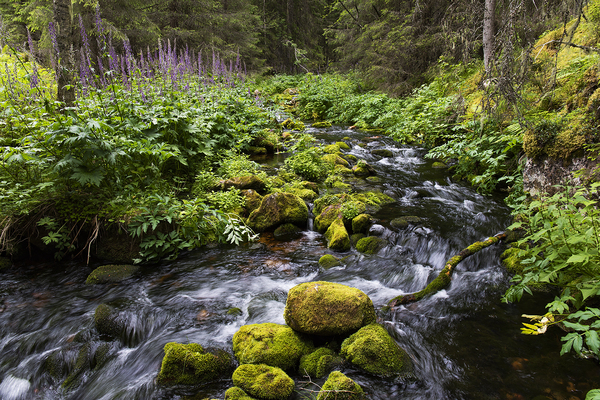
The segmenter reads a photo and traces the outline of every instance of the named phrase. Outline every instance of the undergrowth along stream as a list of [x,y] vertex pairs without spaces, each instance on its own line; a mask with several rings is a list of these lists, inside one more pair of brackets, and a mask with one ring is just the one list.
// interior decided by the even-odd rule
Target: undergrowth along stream
[[[442,269],[447,258],[467,245],[502,230],[509,220],[509,212],[499,199],[479,195],[470,187],[450,180],[445,170],[433,169],[420,148],[401,146],[384,137],[376,138],[342,128],[307,130],[325,144],[349,137],[350,153],[369,162],[378,172],[376,179],[356,181],[356,191],[381,190],[396,201],[374,215],[379,220],[372,229],[389,243],[376,255],[366,256],[353,250],[338,254],[327,249],[324,236],[307,228],[298,238],[280,242],[265,232],[259,242],[239,246],[212,246],[184,254],[176,261],[144,267],[139,275],[120,284],[84,285],[85,279],[94,267],[78,263],[31,265],[5,271],[0,286],[2,301],[0,316],[0,397],[4,399],[184,399],[221,398],[232,382],[228,379],[194,389],[158,387],[155,383],[165,344],[172,341],[230,348],[232,335],[244,324],[268,322],[282,323],[287,290],[299,283],[315,280],[338,282],[361,289],[370,296],[378,310],[395,296],[419,290]],[[449,288],[426,300],[379,315],[382,323],[398,343],[408,351],[415,365],[415,380],[386,381],[350,368],[344,372],[362,386],[370,399],[500,399],[531,398],[542,395],[552,398],[583,397],[600,379],[600,371],[593,361],[558,355],[560,332],[534,338],[520,334],[521,314],[536,312],[548,299],[504,305],[499,301],[511,278],[499,263],[500,245],[479,252],[459,265]],[[107,347],[107,362],[96,365],[92,362],[81,369],[75,385],[68,390],[61,387],[61,381],[48,375],[44,360],[58,349],[70,363],[72,372],[77,371],[76,360],[83,347]],[[108,341],[94,330],[93,312],[102,302],[115,306],[127,321],[126,335],[122,341]],[[328,252],[344,258],[342,265],[324,271],[318,264],[319,257]],[[390,227],[391,219],[408,215],[421,217],[421,221],[399,231]],[[296,375],[296,399],[311,398],[310,387],[300,383],[306,379]],[[369,150],[380,147],[392,151],[393,157],[373,156]],[[264,161],[279,169],[282,158]],[[241,315],[227,314],[231,308],[240,308]]]

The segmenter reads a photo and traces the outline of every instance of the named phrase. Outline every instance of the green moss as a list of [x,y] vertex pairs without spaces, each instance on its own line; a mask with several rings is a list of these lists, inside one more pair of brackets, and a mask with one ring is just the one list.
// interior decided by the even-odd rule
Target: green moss
[[307,375],[312,378],[316,378],[318,379],[323,377],[328,373],[336,366],[340,365],[343,361],[343,359],[337,355],[337,353],[328,348],[320,347],[310,354],[303,356],[300,361],[299,372],[303,375]]
[[371,223],[371,216],[368,214],[364,214],[364,213],[357,216],[352,219],[352,225],[351,223],[353,233],[362,233],[366,232],[369,227]]
[[355,247],[359,240],[367,236],[363,233],[358,233],[350,236],[351,244]]
[[234,372],[232,378],[234,385],[241,388],[245,392],[251,396],[264,400],[284,400],[288,398],[292,395],[294,387],[294,381],[281,369],[263,364],[256,365],[248,364],[242,364]]
[[259,208],[263,198],[256,190],[252,189],[243,189],[240,194],[245,198],[244,204],[245,204],[244,208],[248,214],[255,210]]
[[303,122],[299,121],[295,121],[289,118],[284,121],[281,124],[283,128],[292,130],[301,131],[305,130],[305,125]]
[[293,330],[288,326],[272,323],[262,323],[242,326],[233,336],[233,347],[235,355],[242,364],[265,364],[287,370],[292,369],[296,367],[301,356],[310,353],[313,348],[312,342]]
[[97,268],[88,276],[85,283],[88,284],[94,284],[118,282],[122,281],[129,278],[133,275],[139,270],[139,266],[129,265],[106,265]]
[[312,127],[317,128],[328,128],[332,126],[331,122],[327,121],[317,121],[319,122],[314,122],[312,125]]
[[254,190],[258,192],[264,192],[266,188],[266,184],[264,180],[259,177],[255,175],[250,175],[246,176],[238,176],[219,182],[222,190],[226,190],[232,188],[240,189],[241,190],[246,189],[250,189]]
[[231,370],[233,365],[231,355],[224,351],[218,350],[211,352],[206,351],[201,345],[195,343],[185,344],[170,342],[165,345],[164,350],[165,354],[163,358],[160,371],[157,378],[157,383],[172,385],[177,384],[194,385],[210,381]]
[[338,400],[365,400],[366,396],[363,390],[359,385],[342,373],[338,371],[332,371],[327,380],[323,385],[317,396],[317,400],[329,400],[333,399]]
[[227,315],[239,316],[243,314],[243,313],[241,309],[236,307],[233,307],[229,309],[228,308]]
[[367,254],[374,254],[384,248],[388,244],[386,240],[378,237],[370,236],[371,237],[366,237],[359,240],[356,245],[356,250],[362,253]]
[[96,309],[94,315],[95,326],[99,333],[110,336],[114,338],[119,338],[124,330],[124,323],[119,314],[115,309],[105,304],[100,304]]
[[350,240],[349,235],[344,225],[342,218],[338,218],[331,224],[325,233],[325,236],[328,241],[328,248],[340,251],[345,251],[350,249]]
[[437,169],[442,169],[447,168],[447,165],[445,163],[441,162],[437,161],[439,162],[435,162],[432,164],[432,168]]
[[338,259],[332,255],[328,254],[326,254],[319,259],[319,265],[320,265],[325,269],[327,269],[340,265],[339,259]]
[[382,157],[389,158],[393,157],[393,153],[391,150],[385,149],[373,149],[372,151],[371,149],[371,154],[376,155]]
[[396,229],[404,229],[408,227],[409,223],[405,218],[401,217],[400,217],[392,220],[390,223],[391,226]]
[[475,253],[486,247],[484,243],[482,242],[476,242],[467,247],[467,248],[470,252]]
[[296,286],[290,289],[284,312],[285,322],[296,331],[323,336],[348,334],[355,331],[365,325],[375,322],[376,316],[372,301],[366,294],[358,289],[341,284],[321,281],[307,282]]
[[423,220],[420,217],[416,216],[405,216],[401,218],[403,218],[408,222],[414,224],[419,223]]
[[309,189],[291,188],[287,189],[286,188],[286,192],[291,193],[299,197],[304,200],[314,200],[319,195],[313,191]]
[[350,146],[346,143],[341,141],[339,141],[335,143],[341,150],[350,150]]
[[314,225],[316,230],[322,233],[326,232],[333,222],[341,216],[341,204],[335,204],[327,207],[316,217],[314,221]]
[[225,400],[258,400],[255,398],[250,396],[242,389],[236,386],[229,388],[225,393]]
[[374,175],[376,174],[375,170],[369,164],[362,160],[360,160],[357,164],[353,166],[352,170],[355,176],[361,177],[365,177],[369,176]]
[[253,211],[250,215],[247,222],[250,228],[258,232],[261,232],[285,223],[290,223],[304,225],[308,219],[308,208],[303,200],[299,197],[290,193],[274,193],[264,197],[259,208]]
[[267,154],[267,149],[264,147],[253,146],[249,146],[246,148],[246,152],[249,154],[254,155],[263,155]]
[[313,211],[315,215],[319,215],[326,207],[333,205],[340,204],[346,200],[347,195],[341,195],[343,196],[337,195],[327,194],[317,199],[314,203]]
[[326,154],[321,158],[323,161],[331,166],[335,166],[339,165],[344,167],[347,168],[349,167],[349,162],[343,158],[336,154]]
[[506,268],[511,274],[520,274],[524,271],[524,267],[521,263],[521,259],[518,255],[521,249],[514,247],[510,247],[503,252],[500,258],[501,258],[503,264]]
[[336,154],[341,152],[341,149],[339,145],[335,144],[332,144],[325,146],[323,149],[324,152],[328,154]]
[[350,161],[353,162],[357,162],[358,160],[359,159],[355,156],[351,154],[345,154],[344,157],[345,159]]
[[401,349],[382,326],[377,324],[372,324],[362,328],[357,332],[345,340],[342,344],[340,354],[353,364],[373,374],[381,376],[393,376],[404,375],[412,373],[412,365],[409,357],[405,351]]
[[319,188],[317,183],[308,181],[303,181],[299,184],[305,189],[308,189],[318,194],[319,192]]

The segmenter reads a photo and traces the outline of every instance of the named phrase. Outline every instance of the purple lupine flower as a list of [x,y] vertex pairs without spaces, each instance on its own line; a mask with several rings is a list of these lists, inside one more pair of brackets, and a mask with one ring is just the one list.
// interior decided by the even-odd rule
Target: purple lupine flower
[[49,32],[54,52],[52,57],[51,58],[51,62],[53,69],[56,69],[58,61],[60,58],[60,54],[58,46],[57,37],[55,26],[53,22],[49,22]]
[[35,54],[35,52],[34,43],[30,33],[29,29],[27,29],[28,42],[29,50],[32,56],[36,55]]
[[112,35],[109,35],[109,69],[112,71],[118,71],[119,67],[118,56],[113,45],[112,44]]
[[89,43],[89,39],[87,35],[81,15],[79,15],[79,24],[83,45],[84,51],[85,49],[85,54],[89,56],[91,52]]
[[129,81],[128,76],[126,72],[125,59],[124,57],[121,57],[121,71],[123,83],[125,87],[129,90],[131,90],[131,87]]
[[33,67],[32,73],[30,79],[30,87],[33,89],[37,88],[39,83],[38,72],[37,68],[37,64],[34,62],[32,63]]
[[107,85],[107,83],[104,74],[105,76],[104,65],[103,67],[103,62],[100,56],[98,56],[98,66],[100,78],[100,80],[102,87],[106,87]]

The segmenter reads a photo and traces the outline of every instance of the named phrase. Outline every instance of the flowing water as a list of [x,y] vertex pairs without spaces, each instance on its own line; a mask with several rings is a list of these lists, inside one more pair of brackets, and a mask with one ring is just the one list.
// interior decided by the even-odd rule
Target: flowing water
[[[25,266],[0,272],[0,398],[4,400],[31,399],[188,399],[221,398],[232,382],[227,379],[196,388],[163,388],[155,383],[166,342],[195,343],[231,349],[231,337],[244,324],[270,322],[282,323],[287,290],[300,283],[319,279],[355,286],[368,294],[378,309],[399,294],[421,290],[443,267],[446,260],[469,244],[500,232],[509,220],[509,213],[500,200],[482,196],[466,185],[450,181],[447,171],[433,169],[421,149],[398,146],[386,138],[369,139],[366,149],[357,145],[365,136],[352,130],[311,130],[325,144],[350,136],[353,146],[351,153],[376,167],[380,180],[359,181],[356,190],[380,190],[397,200],[374,215],[378,220],[375,230],[390,243],[378,255],[366,256],[356,252],[336,253],[327,249],[323,235],[307,229],[299,238],[280,242],[265,233],[259,242],[241,246],[212,247],[186,254],[175,261],[145,268],[136,277],[119,284],[84,285],[87,275],[96,267],[79,263]],[[364,388],[370,399],[584,399],[587,391],[600,385],[600,369],[596,362],[567,355],[559,357],[561,331],[554,329],[539,338],[520,335],[521,313],[540,314],[551,297],[509,305],[499,302],[511,278],[497,261],[502,245],[486,249],[460,263],[449,287],[430,298],[380,315],[382,323],[399,344],[410,354],[415,366],[415,379],[393,381],[381,379],[350,369],[344,371]],[[99,335],[94,328],[93,313],[101,302],[115,306],[127,321],[126,336],[118,342]],[[86,362],[70,391],[60,387],[63,379],[75,370],[77,356],[102,347],[108,352],[106,363]],[[59,380],[48,375],[44,360],[55,353],[72,365]],[[398,232],[389,226],[390,219],[408,215],[419,216],[423,221]],[[343,265],[323,271],[317,260],[327,252],[345,258]],[[391,149],[393,157],[383,158],[370,155],[371,148]],[[313,397],[298,383],[295,399]],[[241,315],[228,315],[228,309],[239,308]]]

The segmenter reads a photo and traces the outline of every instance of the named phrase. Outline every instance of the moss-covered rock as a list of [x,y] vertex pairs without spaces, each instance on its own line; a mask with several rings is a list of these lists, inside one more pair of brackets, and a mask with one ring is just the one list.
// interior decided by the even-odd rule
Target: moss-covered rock
[[323,161],[328,164],[332,166],[336,166],[339,165],[348,168],[350,165],[348,161],[336,154],[327,154],[322,157]]
[[284,141],[287,140],[292,140],[293,138],[293,137],[292,133],[288,132],[283,132],[281,136],[281,137]]
[[262,232],[269,229],[274,228],[285,223],[290,223],[302,226],[305,225],[308,219],[308,208],[303,200],[299,197],[290,193],[274,193],[264,197],[259,208],[253,211],[250,215],[247,222],[249,227],[258,232]]
[[328,374],[333,368],[342,364],[344,360],[334,351],[325,347],[320,347],[310,354],[303,356],[300,361],[299,372],[304,375],[308,375],[312,378],[321,378]]
[[242,364],[233,373],[232,378],[234,385],[240,388],[249,395],[258,399],[265,400],[284,400],[288,398],[292,395],[294,387],[294,382],[284,371],[279,368],[263,364],[253,365],[255,364]]
[[222,350],[215,350],[207,351],[200,345],[195,343],[185,344],[170,342],[165,345],[164,350],[165,354],[163,358],[160,371],[157,378],[157,382],[161,384],[173,385],[177,384],[194,385],[199,384],[213,380],[233,369],[233,360],[230,354]]
[[376,324],[371,324],[360,329],[360,330],[349,337],[342,343],[340,354],[353,364],[373,374],[386,377],[391,376],[407,375],[412,373],[412,365],[408,354],[402,349],[397,344],[384,328],[380,325]]
[[80,348],[73,368],[61,385],[67,389],[74,389],[78,387],[82,380],[85,372],[95,369],[99,369],[105,364],[109,357],[111,346],[109,343],[88,342]]
[[356,176],[361,177],[365,177],[373,175],[376,175],[376,172],[374,168],[364,161],[360,160],[352,169],[352,170],[355,175]]
[[322,233],[326,232],[333,222],[341,217],[341,204],[335,204],[326,207],[320,214],[318,214],[314,221],[314,226],[316,230]]
[[240,189],[241,190],[246,189],[250,189],[254,190],[258,192],[264,192],[266,188],[266,183],[262,179],[255,175],[250,175],[248,176],[243,176],[235,177],[225,180],[219,182],[222,189],[225,190],[232,188]]
[[524,271],[524,267],[521,263],[521,259],[518,255],[521,249],[514,247],[510,247],[503,252],[501,256],[502,263],[510,273],[515,274],[520,274]]
[[327,380],[322,387],[317,396],[317,400],[325,400],[329,399],[342,400],[365,400],[366,396],[363,390],[359,385],[342,373],[338,371],[332,371]]
[[242,326],[233,336],[233,347],[235,355],[242,364],[265,364],[287,370],[295,369],[301,356],[310,353],[313,349],[313,345],[311,341],[292,329],[288,326],[272,323],[265,323],[261,324],[254,324]]
[[258,400],[255,398],[250,396],[242,389],[236,386],[229,388],[225,393],[225,400]]
[[371,149],[371,154],[382,157],[389,158],[394,156],[392,155],[394,155],[392,151],[387,149],[373,149],[372,151]]
[[415,224],[419,223],[423,220],[420,217],[416,216],[404,216],[403,218],[410,223]]
[[368,214],[359,214],[359,215],[353,218],[351,224],[353,233],[362,233],[366,232],[369,227],[371,223],[371,216]]
[[328,128],[332,126],[331,122],[327,121],[317,121],[312,124],[312,127],[317,128]]
[[432,164],[432,168],[437,169],[442,169],[447,168],[447,165],[445,163],[437,161]]
[[308,189],[318,194],[319,192],[319,188],[317,183],[308,181],[303,181],[300,183],[303,188]]
[[342,218],[338,218],[331,224],[325,233],[325,236],[328,241],[328,248],[335,250],[342,251],[346,251],[350,249],[350,239]]
[[343,158],[344,157],[347,160],[353,162],[357,162],[358,160],[358,159],[355,155],[349,154],[344,154]]
[[341,284],[321,281],[303,283],[294,287],[289,291],[284,314],[285,322],[296,331],[322,336],[347,334],[353,332],[366,325],[375,322],[376,316],[372,301],[366,294],[358,289]]
[[352,234],[350,237],[351,245],[355,247],[358,242],[358,241],[367,236],[363,233],[358,233],[356,234]]
[[374,254],[378,252],[384,248],[389,243],[385,239],[373,236],[369,236],[361,239],[357,242],[356,246],[356,250],[362,253],[367,254]]
[[402,217],[401,217],[393,219],[390,223],[391,227],[392,227],[399,230],[407,228],[409,226],[409,222],[404,218]]
[[256,190],[252,189],[245,189],[241,191],[241,193],[245,200],[245,204],[244,208],[247,214],[248,215],[253,211],[259,208],[263,198]]
[[86,284],[95,284],[119,282],[129,278],[135,274],[139,270],[139,266],[131,265],[114,265],[107,265],[96,268],[86,279]]
[[340,146],[336,144],[331,144],[324,147],[323,150],[326,154],[336,154],[341,152]]
[[112,307],[106,304],[100,304],[96,309],[94,315],[94,320],[96,328],[100,334],[107,335],[113,338],[120,338],[125,328],[125,323],[119,312]]
[[254,146],[248,146],[245,151],[247,154],[254,155],[266,155],[268,152],[266,147]]
[[350,146],[346,143],[341,141],[339,141],[335,143],[341,150],[350,150]]
[[279,240],[281,240],[301,236],[302,230],[293,224],[288,223],[282,225],[275,229],[274,233],[274,237]]
[[301,121],[295,121],[289,118],[284,121],[281,124],[283,128],[297,131],[301,131],[305,130],[305,124]]
[[293,187],[292,188],[288,188],[287,187],[286,192],[291,193],[299,197],[304,200],[310,201],[315,199],[319,196],[318,195],[317,193],[309,189]]
[[239,316],[243,314],[242,310],[240,308],[236,307],[231,307],[233,308],[228,309],[226,314],[229,315],[235,316]]
[[326,254],[319,259],[319,265],[325,269],[327,269],[340,265],[339,259],[338,259],[332,255],[328,254]]

